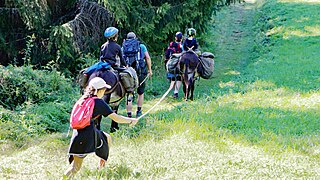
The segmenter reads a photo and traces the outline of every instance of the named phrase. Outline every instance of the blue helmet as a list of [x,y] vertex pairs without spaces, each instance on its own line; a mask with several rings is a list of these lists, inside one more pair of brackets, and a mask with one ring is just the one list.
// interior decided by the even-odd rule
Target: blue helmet
[[117,28],[113,27],[109,27],[105,30],[104,35],[106,38],[111,38],[115,36],[118,32],[119,30]]

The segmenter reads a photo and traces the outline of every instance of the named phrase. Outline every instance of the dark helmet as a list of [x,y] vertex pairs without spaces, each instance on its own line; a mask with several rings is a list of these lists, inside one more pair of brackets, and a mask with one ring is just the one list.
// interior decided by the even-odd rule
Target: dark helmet
[[196,30],[193,28],[189,28],[187,31],[187,35],[190,36],[195,36],[196,34]]
[[176,36],[178,40],[181,40],[183,36],[183,34],[181,32],[177,32],[175,36],[175,38]]
[[104,35],[105,37],[109,39],[110,38],[115,37],[113,36],[117,35],[119,30],[117,28],[113,27],[109,27],[105,30]]

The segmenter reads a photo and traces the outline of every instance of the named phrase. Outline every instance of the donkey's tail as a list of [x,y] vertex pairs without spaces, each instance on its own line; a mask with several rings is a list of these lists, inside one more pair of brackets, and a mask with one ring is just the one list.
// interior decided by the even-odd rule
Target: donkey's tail
[[184,62],[185,67],[184,76],[184,82],[187,87],[188,87],[189,83],[188,84],[189,79],[188,81],[189,77],[188,76],[189,63],[189,59],[186,58]]

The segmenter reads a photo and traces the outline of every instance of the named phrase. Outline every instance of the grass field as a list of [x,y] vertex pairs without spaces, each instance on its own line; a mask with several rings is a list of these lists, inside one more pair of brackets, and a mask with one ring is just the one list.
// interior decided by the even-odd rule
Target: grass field
[[[320,29],[320,2],[313,0],[279,0],[257,1],[249,0],[244,4],[232,5],[221,10],[214,18],[212,27],[204,36],[207,40],[201,47],[203,51],[209,51],[216,54],[214,79],[197,81],[195,100],[186,102],[168,97],[135,128],[123,126],[122,130],[112,135],[114,141],[111,149],[110,158],[105,168],[101,171],[97,171],[98,159],[94,154],[87,157],[80,172],[76,175],[75,179],[320,179],[320,142],[319,138],[320,94],[318,86],[320,79],[319,61]],[[0,160],[0,179],[59,179],[69,166],[66,155],[70,138],[64,133],[46,136],[31,143],[30,147],[2,152]],[[154,93],[156,98],[147,98],[144,112],[151,107],[166,90],[168,84],[161,70],[149,83],[149,93]],[[125,113],[122,109],[120,113]]]

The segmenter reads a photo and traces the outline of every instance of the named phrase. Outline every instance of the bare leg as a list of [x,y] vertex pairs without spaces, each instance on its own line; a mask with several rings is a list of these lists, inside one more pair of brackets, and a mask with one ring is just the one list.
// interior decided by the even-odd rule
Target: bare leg
[[142,107],[143,102],[144,100],[144,94],[139,95],[138,93],[137,105],[138,107]]
[[182,81],[181,83],[181,81],[176,81],[176,83],[174,91],[175,94],[178,93],[181,86]]
[[83,159],[84,159],[83,157],[73,156],[74,157],[74,161],[73,162],[72,167],[71,167],[65,172],[64,177],[66,177],[68,179],[70,178],[79,171],[82,165]]

